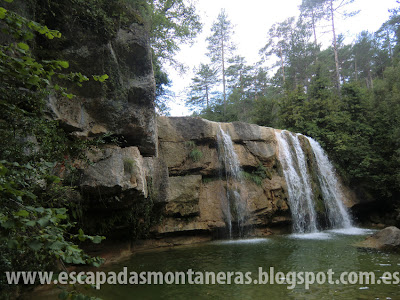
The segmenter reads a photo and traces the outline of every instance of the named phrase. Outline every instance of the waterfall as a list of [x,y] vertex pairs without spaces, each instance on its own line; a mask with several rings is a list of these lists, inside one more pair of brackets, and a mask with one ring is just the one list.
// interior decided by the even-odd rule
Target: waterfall
[[304,153],[301,147],[297,136],[287,131],[283,131],[276,134],[279,145],[279,158],[282,164],[284,174],[288,188],[289,200],[293,223],[293,230],[298,233],[313,232],[318,231],[317,226],[317,215],[314,206],[314,198],[309,175],[307,171],[307,167]]
[[350,216],[343,202],[343,197],[342,188],[336,176],[335,171],[326,154],[318,142],[308,136],[308,139],[314,153],[318,168],[318,177],[327,212],[329,222],[332,228],[348,228],[352,227]]
[[217,134],[218,150],[219,159],[224,171],[220,170],[220,176],[226,180],[226,202],[222,204],[229,232],[229,236],[232,237],[232,224],[236,222],[239,232],[239,236],[243,236],[244,224],[248,216],[247,209],[247,201],[240,196],[240,188],[242,181],[242,169],[241,169],[237,154],[235,153],[233,143],[230,135],[224,132],[220,126],[219,134]]
[[[281,162],[288,190],[288,199],[291,211],[293,224],[293,231],[297,233],[318,232],[317,214],[315,208],[315,195],[311,185],[312,177],[309,172],[305,153],[301,146],[299,138],[301,134],[294,134],[287,131],[276,132],[279,149],[279,158]],[[352,225],[351,218],[343,202],[344,198],[340,184],[335,173],[334,169],[322,147],[312,138],[303,136],[309,143],[313,153],[313,160],[316,167],[317,183],[321,191],[323,203],[326,211],[327,222],[331,228],[350,228]]]

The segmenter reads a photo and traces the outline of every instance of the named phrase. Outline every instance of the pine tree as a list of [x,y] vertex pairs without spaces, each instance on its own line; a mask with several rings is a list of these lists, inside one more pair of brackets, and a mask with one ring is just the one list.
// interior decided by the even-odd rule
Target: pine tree
[[189,93],[188,92],[189,97],[186,101],[186,105],[194,108],[199,107],[205,107],[209,108],[210,102],[210,97],[212,89],[215,85],[217,81],[217,77],[216,70],[210,67],[209,65],[201,63],[198,69],[195,69],[196,73],[194,78],[192,78],[192,84],[191,82]]
[[314,39],[314,43],[316,47],[317,45],[318,47],[317,30],[316,31],[318,21],[322,18],[324,14],[323,10],[323,6],[321,5],[324,0],[302,0],[302,5],[301,3],[300,8],[301,18],[305,20],[305,21],[312,29]]
[[222,76],[223,93],[224,115],[226,112],[226,104],[227,100],[226,93],[226,65],[229,58],[232,54],[236,47],[235,46],[231,39],[233,34],[233,26],[227,16],[223,8],[217,18],[217,21],[213,23],[211,30],[212,34],[206,39],[208,42],[208,52],[207,54],[211,59],[212,64],[220,71]]
[[330,23],[331,29],[333,36],[332,44],[333,48],[335,65],[336,77],[336,85],[338,90],[340,90],[341,82],[340,66],[337,34],[336,31],[336,24],[335,22],[337,14],[339,14],[344,17],[350,17],[355,15],[360,11],[353,11],[351,12],[343,11],[344,7],[354,2],[354,0],[303,0],[304,8],[307,11],[315,12],[316,11],[320,13],[314,14],[314,18],[316,17],[323,18],[327,19]]
[[262,55],[263,59],[268,59],[270,56],[275,55],[280,59],[279,64],[282,74],[283,86],[286,81],[286,74],[285,70],[287,54],[290,47],[288,37],[292,35],[294,28],[295,18],[291,17],[280,23],[276,23],[269,29],[267,40],[267,44],[258,52]]

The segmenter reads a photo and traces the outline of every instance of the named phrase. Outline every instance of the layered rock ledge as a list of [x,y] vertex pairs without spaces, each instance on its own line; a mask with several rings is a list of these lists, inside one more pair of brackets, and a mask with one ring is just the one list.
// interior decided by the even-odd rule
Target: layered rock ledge
[[265,171],[265,178],[259,177],[260,181],[256,182],[245,178],[239,190],[246,203],[251,217],[245,225],[252,226],[257,235],[269,234],[271,228],[279,226],[284,227],[290,223],[290,215],[285,188],[285,182],[278,159],[278,148],[274,129],[240,122],[228,123],[220,123],[208,121],[200,118],[182,117],[158,117],[159,145],[159,157],[167,166],[169,175],[167,213],[161,224],[156,227],[156,232],[163,233],[198,231],[205,231],[215,233],[226,228],[226,220],[221,205],[227,201],[226,191],[227,185],[225,177],[221,176],[222,166],[218,156],[218,147],[217,136],[220,128],[230,135],[241,166],[245,173],[252,174],[261,169]]

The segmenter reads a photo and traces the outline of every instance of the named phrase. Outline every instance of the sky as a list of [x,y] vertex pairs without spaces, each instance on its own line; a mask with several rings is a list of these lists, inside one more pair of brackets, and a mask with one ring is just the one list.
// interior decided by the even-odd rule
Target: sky
[[[188,87],[194,74],[193,68],[210,61],[205,54],[207,52],[205,38],[211,35],[210,28],[223,8],[234,27],[233,41],[237,44],[237,54],[245,57],[248,65],[256,63],[260,58],[258,51],[266,44],[268,30],[274,23],[281,22],[290,17],[299,15],[299,6],[302,0],[197,0],[196,8],[203,24],[203,29],[196,39],[193,45],[182,45],[181,50],[176,56],[177,60],[185,64],[188,70],[184,75],[170,67],[166,68],[172,83],[171,90],[175,95],[169,104],[171,116],[183,116],[192,114],[184,105]],[[359,14],[351,18],[335,20],[336,32],[346,36],[345,43],[351,43],[358,33],[364,30],[375,32],[389,17],[388,9],[398,7],[396,0],[356,0],[350,5],[345,10],[360,10]],[[323,43],[325,49],[332,41],[332,33],[321,29],[317,39]]]

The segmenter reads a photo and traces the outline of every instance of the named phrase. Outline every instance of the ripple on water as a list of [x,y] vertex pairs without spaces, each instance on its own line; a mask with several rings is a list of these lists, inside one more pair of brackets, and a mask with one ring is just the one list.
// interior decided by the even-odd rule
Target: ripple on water
[[329,233],[323,232],[314,232],[312,233],[293,234],[289,234],[289,238],[299,239],[314,240],[327,240],[332,238],[332,237]]
[[328,232],[337,234],[350,235],[366,235],[371,234],[377,230],[370,229],[366,229],[355,227],[350,227],[348,228],[344,228],[328,230]]
[[266,238],[251,238],[247,239],[241,239],[223,240],[215,241],[212,243],[217,244],[252,244],[269,242],[270,240]]

